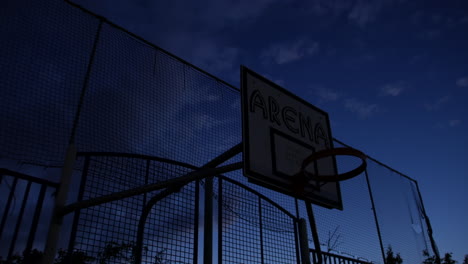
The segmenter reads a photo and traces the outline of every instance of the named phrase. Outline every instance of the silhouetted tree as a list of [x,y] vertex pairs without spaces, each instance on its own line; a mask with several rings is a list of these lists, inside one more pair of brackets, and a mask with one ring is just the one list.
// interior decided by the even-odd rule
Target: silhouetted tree
[[396,255],[397,256],[395,256],[391,246],[388,246],[386,253],[386,259],[385,263],[388,264],[402,264],[403,260],[398,252]]
[[[427,250],[423,250],[423,255],[425,258],[422,263],[425,264],[438,264],[437,261],[436,256],[432,255],[431,256]],[[454,264],[458,261],[453,260],[452,255],[454,253],[449,252],[447,253],[445,253],[444,257],[441,259],[440,264]],[[468,255],[466,255],[463,264],[468,264]]]
[[425,258],[422,263],[425,264],[437,264],[436,258],[435,256],[431,256],[428,251],[429,250],[423,250],[423,255]]
[[452,259],[452,254],[454,253],[449,252],[451,253],[445,253],[444,258],[442,260],[442,264],[454,264],[458,261],[456,261]]
[[464,256],[464,259],[463,264],[468,264],[468,254]]

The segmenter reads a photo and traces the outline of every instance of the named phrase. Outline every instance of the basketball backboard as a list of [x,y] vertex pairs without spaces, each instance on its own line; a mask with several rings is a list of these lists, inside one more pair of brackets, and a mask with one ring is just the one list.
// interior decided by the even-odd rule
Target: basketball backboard
[[[297,196],[293,191],[292,177],[300,171],[302,163],[306,157],[318,151],[333,148],[333,143],[328,114],[322,110],[314,106],[264,77],[245,67],[241,67],[241,89],[242,111],[243,141],[244,145],[243,154],[244,167],[242,172],[252,182],[268,188],[273,189],[292,196]],[[324,183],[314,182],[305,187],[304,195],[300,198],[328,208],[334,208],[342,210],[342,203],[339,182]],[[314,163],[313,168],[319,174],[337,174],[336,162],[334,157],[326,157]]]

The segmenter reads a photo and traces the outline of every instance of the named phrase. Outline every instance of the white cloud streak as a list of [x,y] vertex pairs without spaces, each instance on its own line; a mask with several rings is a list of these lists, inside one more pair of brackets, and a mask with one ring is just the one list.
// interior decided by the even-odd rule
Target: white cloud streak
[[390,96],[395,97],[400,95],[405,89],[405,85],[402,83],[396,83],[392,84],[387,84],[381,87],[380,90],[380,95],[383,96]]
[[320,87],[321,88],[316,88],[316,95],[317,95],[319,99],[319,103],[322,103],[336,101],[341,98],[342,94],[338,92],[331,89]]
[[345,100],[345,105],[344,105],[347,110],[353,113],[356,113],[360,119],[366,119],[373,115],[378,111],[378,107],[377,104],[369,104],[359,101],[358,100],[353,98],[350,98]]
[[456,81],[456,85],[460,87],[468,87],[468,76],[460,78]]
[[318,52],[319,48],[319,43],[313,41],[301,39],[291,43],[280,43],[274,44],[262,52],[261,57],[264,61],[265,64],[271,61],[275,62],[277,64],[282,64],[294,62],[304,58],[312,55]]
[[424,107],[429,111],[436,111],[438,110],[446,104],[451,100],[451,96],[450,98],[449,94],[438,99],[434,102],[432,103],[428,103],[424,104]]
[[461,124],[461,120],[456,119],[454,120],[450,120],[449,122],[449,126],[451,127],[455,127],[460,125]]

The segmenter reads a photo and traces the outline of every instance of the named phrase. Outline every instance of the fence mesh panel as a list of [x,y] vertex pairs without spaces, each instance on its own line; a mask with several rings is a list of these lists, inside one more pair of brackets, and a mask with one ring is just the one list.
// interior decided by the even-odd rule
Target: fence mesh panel
[[297,250],[295,238],[295,221],[293,215],[289,215],[257,194],[234,183],[224,180],[218,181],[220,185],[218,193],[218,210],[222,210],[220,216],[221,224],[218,231],[220,243],[221,263],[297,263]]
[[[152,192],[145,194],[119,200],[81,210],[77,224],[76,235],[73,248],[86,253],[101,260],[110,254],[109,252],[120,252],[109,259],[118,263],[134,257],[133,251],[136,245],[137,231],[140,217],[145,206],[158,192]],[[143,257],[144,263],[154,263],[158,259],[162,261],[174,261],[178,263],[193,263],[193,257],[195,237],[194,224],[197,215],[195,204],[198,200],[195,196],[195,183],[191,183],[180,191],[169,196],[156,203],[151,209],[149,217],[145,223],[143,243]],[[184,175],[192,170],[191,169],[168,163],[129,157],[90,157],[89,166],[83,170],[86,180],[82,190],[83,200],[149,184]]]
[[423,259],[422,252],[430,249],[430,245],[426,231],[427,230],[415,184],[414,182],[401,175],[394,172],[371,161],[368,166],[368,170],[371,186],[374,196],[378,219],[381,230],[383,246],[387,249],[391,247],[394,253],[400,253],[404,262],[411,263],[421,263]]
[[[87,175],[82,200],[96,197],[153,182],[181,176],[242,141],[240,98],[238,90],[174,56],[103,19],[61,0],[27,1],[29,0],[6,1],[0,10],[0,31],[2,38],[0,53],[0,88],[2,92],[0,99],[0,159],[44,166],[61,166],[74,126],[76,131],[74,139],[79,152],[121,153],[121,156],[92,156],[87,170],[78,162],[76,174],[86,171]],[[371,193],[364,174],[340,184],[345,211],[330,210],[314,206],[322,251],[383,264],[377,227],[380,228],[384,251],[391,246],[394,252],[400,254],[405,263],[420,263],[425,249],[432,255],[420,198],[415,182],[369,159],[368,171]],[[220,193],[215,189],[214,201],[220,201],[222,249],[215,249],[225,262],[259,263],[263,252],[264,263],[292,263],[297,261],[293,218],[252,192],[223,179]],[[195,182],[156,204],[149,215],[145,230],[145,261],[165,260],[169,262],[192,263],[199,253],[195,245],[203,240],[195,235],[202,226],[196,226],[203,215],[197,216],[198,197]],[[126,250],[125,257],[130,257],[138,226],[138,221],[144,206],[157,191],[82,210],[76,229],[75,249],[85,251],[97,257],[108,247]],[[296,217],[308,218],[303,204],[288,196],[249,183],[239,170],[226,175],[257,191]],[[152,160],[131,154],[145,155],[173,160],[188,165]],[[0,193],[3,208],[7,197]],[[241,154],[230,161],[241,161]],[[310,248],[314,244],[309,230]],[[279,254],[277,248],[289,253]]]

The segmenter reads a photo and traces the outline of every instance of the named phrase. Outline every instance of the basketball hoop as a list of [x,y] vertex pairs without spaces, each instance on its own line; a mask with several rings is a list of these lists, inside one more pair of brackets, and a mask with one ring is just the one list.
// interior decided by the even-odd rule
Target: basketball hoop
[[[331,149],[328,149],[317,152],[309,156],[303,161],[301,169],[302,174],[307,180],[311,180],[321,182],[334,182],[347,180],[355,177],[365,171],[367,165],[366,160],[367,156],[360,151],[354,149],[348,148],[335,148]],[[350,171],[344,173],[333,175],[320,175],[309,172],[305,169],[308,165],[318,160],[326,157],[337,156],[339,155],[342,156],[351,156],[359,158],[362,162],[360,166]]]

